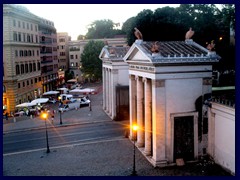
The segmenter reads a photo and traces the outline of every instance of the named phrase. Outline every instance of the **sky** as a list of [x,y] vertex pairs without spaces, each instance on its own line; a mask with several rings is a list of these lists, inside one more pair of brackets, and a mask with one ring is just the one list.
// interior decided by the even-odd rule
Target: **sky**
[[138,13],[145,9],[149,9],[153,11],[158,8],[161,8],[167,6],[174,7],[178,7],[180,4],[17,4],[24,6],[32,13],[36,15],[51,21],[54,22],[54,25],[58,32],[67,32],[70,37],[71,35],[71,40],[77,40],[77,36],[81,34],[81,35],[85,35],[87,32],[87,26],[96,20],[100,20],[109,19],[116,23],[120,23],[121,26],[128,19],[134,16],[137,16]]

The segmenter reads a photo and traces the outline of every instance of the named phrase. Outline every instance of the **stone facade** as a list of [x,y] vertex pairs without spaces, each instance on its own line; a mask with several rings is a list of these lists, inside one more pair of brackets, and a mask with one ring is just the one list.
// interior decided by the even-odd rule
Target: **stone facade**
[[[128,65],[127,63],[123,61],[123,58],[127,52],[129,48],[128,46],[124,47],[117,47],[105,46],[102,50],[99,56],[103,63],[102,67],[103,85],[103,108],[105,112],[109,115],[111,119],[115,120],[120,118],[117,118],[117,101],[116,103],[117,97],[116,96],[117,91],[116,87],[119,86],[128,86]],[[119,106],[122,105],[118,101]],[[118,95],[121,96],[121,94]]]

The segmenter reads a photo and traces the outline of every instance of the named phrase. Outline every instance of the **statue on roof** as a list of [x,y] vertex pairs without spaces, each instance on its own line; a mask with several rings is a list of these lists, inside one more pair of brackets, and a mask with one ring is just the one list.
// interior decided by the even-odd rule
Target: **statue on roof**
[[135,30],[134,35],[135,35],[137,39],[143,39],[142,33],[135,27],[134,30]]
[[153,53],[158,53],[159,51],[159,47],[160,47],[158,43],[158,41],[156,41],[156,42],[152,44],[151,51]]
[[210,44],[207,45],[207,49],[210,51],[214,51],[215,49],[215,44],[213,39]]
[[189,31],[186,33],[185,37],[186,41],[187,39],[191,39],[191,38],[194,34],[194,32],[191,27],[190,27]]

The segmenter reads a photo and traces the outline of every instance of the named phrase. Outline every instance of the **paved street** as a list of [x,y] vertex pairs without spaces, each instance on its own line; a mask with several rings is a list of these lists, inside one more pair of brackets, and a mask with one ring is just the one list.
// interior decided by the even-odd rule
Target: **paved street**
[[[103,139],[97,139],[93,141],[76,142],[70,145],[50,147],[51,152],[47,154],[45,149],[30,150],[13,153],[7,153],[3,155],[3,175],[6,176],[128,176],[131,174],[133,165],[133,144],[128,138],[124,138],[124,133],[117,137],[110,137]],[[136,171],[139,176],[208,176],[229,176],[229,174],[211,161],[205,160],[195,163],[187,164],[182,167],[172,166],[174,167],[158,168],[154,168],[142,154],[136,149]],[[103,123],[105,122],[118,124],[127,126],[128,121],[113,121],[102,111],[102,93],[101,91],[96,95],[91,95],[92,105],[92,110],[91,112],[88,106],[77,110],[72,110],[64,113],[62,117],[63,122],[63,126],[71,126],[75,124],[86,124],[90,125],[96,123]],[[27,131],[41,128],[45,128],[44,122],[38,118],[31,119],[28,117],[21,117],[13,124],[13,119],[9,119],[8,122],[4,122],[3,129],[5,135],[11,133],[23,131]],[[48,123],[50,128],[63,128],[59,124],[59,113],[55,117],[54,124]],[[56,108],[56,106],[52,106],[52,108]]]

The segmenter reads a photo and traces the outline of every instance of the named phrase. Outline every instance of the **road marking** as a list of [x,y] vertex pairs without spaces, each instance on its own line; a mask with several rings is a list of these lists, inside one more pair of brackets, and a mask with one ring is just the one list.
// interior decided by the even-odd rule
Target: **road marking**
[[[117,141],[121,140],[125,140],[127,139],[121,136],[119,137],[117,137],[109,139],[103,139],[101,138],[106,138],[106,137],[90,138],[92,139],[79,140],[82,141],[90,140],[94,140],[96,141],[86,142],[78,143],[65,145],[59,146],[50,147],[50,150],[54,149],[58,149],[62,148],[78,146],[83,145],[85,145],[99,143],[115,141],[117,140]],[[6,153],[2,155],[4,156],[8,156],[21,154],[34,152],[46,150],[46,148],[41,148],[37,149],[23,151],[10,153]],[[78,142],[77,140],[76,142]],[[101,139],[103,140],[100,140]]]

